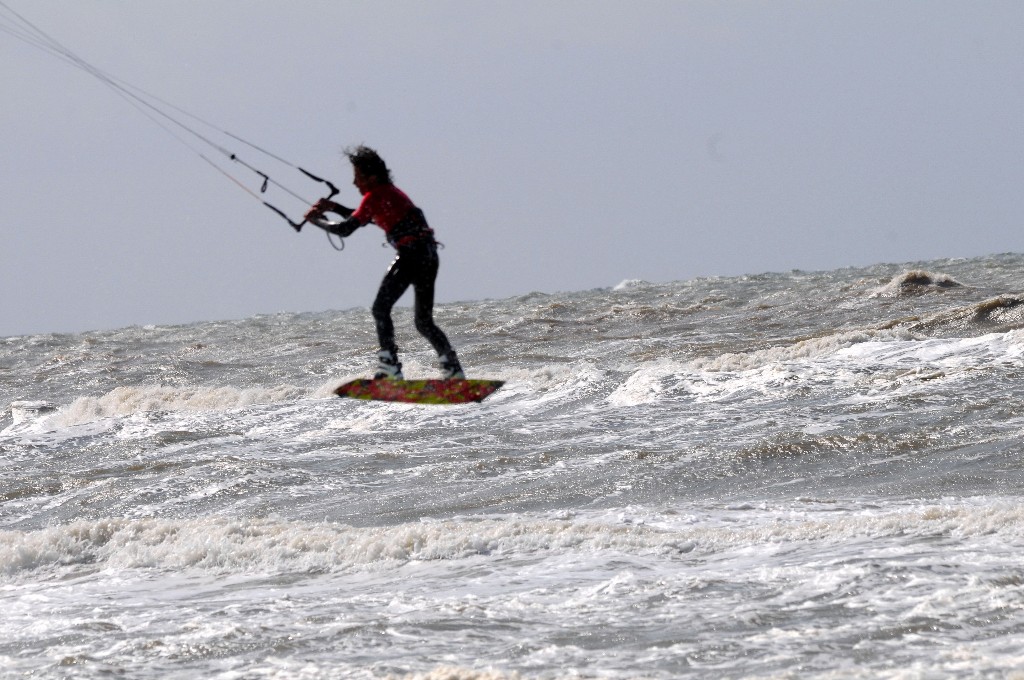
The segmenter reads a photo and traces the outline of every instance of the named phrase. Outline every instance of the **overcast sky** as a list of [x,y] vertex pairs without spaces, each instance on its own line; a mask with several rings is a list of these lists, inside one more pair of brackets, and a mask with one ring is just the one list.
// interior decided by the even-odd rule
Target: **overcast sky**
[[[2,0],[87,62],[338,184],[342,204],[359,203],[342,148],[362,142],[377,148],[445,244],[437,293],[441,302],[609,287],[629,278],[653,281],[975,256],[1024,250],[1024,2],[919,0],[475,1],[195,0]],[[3,245],[0,251],[0,337],[249,317],[254,314],[368,307],[391,256],[377,227],[359,230],[338,253],[315,227],[298,233],[93,76],[0,30],[0,174]],[[322,195],[322,186],[230,139],[231,150],[311,202]],[[266,197],[293,215],[305,205],[273,188]],[[257,192],[260,180],[229,161],[231,174]],[[0,6],[0,28],[15,25]]]

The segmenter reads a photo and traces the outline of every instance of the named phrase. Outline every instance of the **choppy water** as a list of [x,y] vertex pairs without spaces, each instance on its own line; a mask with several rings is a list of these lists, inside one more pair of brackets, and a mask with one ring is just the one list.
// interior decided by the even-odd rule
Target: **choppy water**
[[[444,305],[436,316],[458,346],[470,376],[504,378],[508,385],[479,406],[427,407],[333,399],[332,387],[369,372],[374,346],[367,310],[262,317],[237,321],[0,339],[0,447],[0,673],[3,677],[248,678],[352,678],[1005,677],[1024,666],[1024,408],[1024,256],[997,257],[652,284],[636,281],[601,290]],[[408,376],[434,374],[433,360],[403,309],[396,318]]]

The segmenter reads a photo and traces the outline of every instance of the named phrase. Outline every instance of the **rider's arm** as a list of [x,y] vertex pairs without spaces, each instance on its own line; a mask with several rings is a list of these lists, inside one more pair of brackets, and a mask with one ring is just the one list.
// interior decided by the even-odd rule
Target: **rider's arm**
[[[311,223],[331,233],[344,237],[351,235],[362,223],[352,216],[354,210],[327,199],[321,199],[305,215],[306,219]],[[334,221],[327,219],[324,215],[326,213],[334,213],[346,219]]]

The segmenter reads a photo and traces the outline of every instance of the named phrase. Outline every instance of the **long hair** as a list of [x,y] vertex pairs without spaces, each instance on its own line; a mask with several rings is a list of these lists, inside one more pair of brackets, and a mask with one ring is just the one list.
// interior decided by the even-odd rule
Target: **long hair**
[[391,173],[385,162],[374,149],[364,145],[360,145],[354,148],[345,149],[345,154],[353,166],[359,170],[363,175],[376,177],[383,184],[393,184]]

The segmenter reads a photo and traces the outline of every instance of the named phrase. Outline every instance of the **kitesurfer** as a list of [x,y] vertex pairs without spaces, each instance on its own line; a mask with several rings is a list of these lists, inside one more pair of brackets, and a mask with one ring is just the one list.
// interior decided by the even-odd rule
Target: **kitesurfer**
[[[331,233],[344,237],[351,235],[356,229],[372,222],[383,230],[389,243],[396,249],[397,255],[384,276],[372,308],[380,346],[377,370],[373,378],[403,379],[391,314],[394,305],[411,284],[415,294],[414,310],[416,328],[430,343],[438,354],[443,379],[465,378],[464,373],[457,356],[446,335],[433,321],[435,282],[439,266],[436,241],[422,211],[393,182],[390,170],[375,150],[365,146],[360,146],[345,152],[353,167],[353,183],[364,198],[354,211],[329,199],[321,199],[304,215],[307,220]],[[328,220],[324,213],[335,213],[345,219],[338,221]]]

